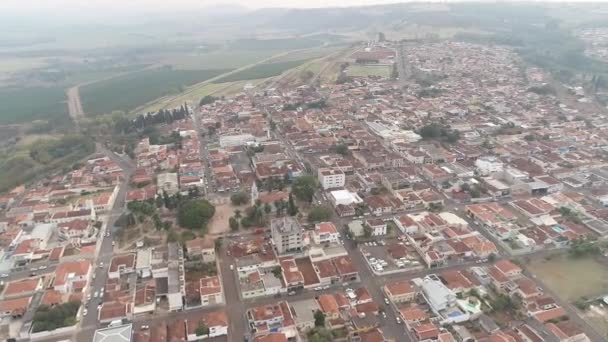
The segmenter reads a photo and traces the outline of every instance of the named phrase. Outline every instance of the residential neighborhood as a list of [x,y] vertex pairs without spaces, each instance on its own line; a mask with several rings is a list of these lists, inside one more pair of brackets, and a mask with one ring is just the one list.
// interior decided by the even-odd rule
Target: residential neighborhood
[[[343,82],[291,87],[248,87],[234,96],[217,98],[207,104],[185,103],[160,124],[141,123],[147,132],[129,154],[109,150],[99,143],[95,155],[57,176],[15,188],[2,196],[0,227],[0,337],[26,341],[296,341],[481,341],[601,341],[607,338],[608,288],[582,277],[608,273],[608,167],[606,151],[606,110],[576,93],[543,92],[553,81],[545,71],[525,64],[512,48],[451,41],[423,42],[372,41],[360,44],[344,59]],[[348,69],[365,65],[398,69],[398,76],[349,76]],[[570,264],[571,280],[559,276]],[[594,31],[584,31],[581,35],[592,40]]]

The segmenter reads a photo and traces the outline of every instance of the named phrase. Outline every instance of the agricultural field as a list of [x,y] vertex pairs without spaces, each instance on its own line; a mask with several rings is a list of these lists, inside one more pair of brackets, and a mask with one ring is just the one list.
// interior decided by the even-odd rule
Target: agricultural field
[[177,54],[165,56],[160,60],[162,64],[171,65],[174,69],[193,70],[199,69],[203,70],[210,69],[233,69],[258,62],[278,54],[286,52],[285,50],[252,50],[230,49],[224,49],[205,53],[201,53]]
[[560,256],[549,259],[537,260],[527,265],[530,271],[540,279],[543,283],[554,291],[562,298],[570,302],[574,302],[584,296],[590,298],[600,295],[605,294],[608,288],[608,265],[602,264],[591,258],[573,258],[566,256]]
[[346,71],[348,76],[357,77],[380,76],[378,77],[389,78],[391,70],[389,66],[383,65],[350,65]]
[[67,109],[65,90],[61,87],[31,87],[33,88],[9,89],[5,88],[0,90],[0,102],[2,105],[0,108],[0,124],[15,124],[26,123],[37,119],[54,120],[65,120],[69,119]]
[[323,41],[314,37],[309,38],[288,38],[266,39],[241,39],[233,41],[228,45],[234,49],[257,50],[287,50],[311,48],[323,45]]
[[155,112],[161,109],[167,109],[177,107],[185,103],[189,103],[195,105],[200,101],[200,99],[208,95],[216,96],[216,97],[233,95],[243,91],[243,88],[248,84],[255,86],[265,81],[267,79],[259,79],[255,80],[250,80],[230,82],[220,83],[206,83],[194,85],[185,90],[182,94],[175,96],[168,96],[161,98],[138,110],[138,112]]
[[180,93],[188,86],[207,80],[228,71],[223,69],[205,70],[174,70],[170,68],[163,68],[136,72],[87,85],[79,89],[84,109],[87,114],[102,114],[114,111],[130,111],[141,105],[166,95]]
[[238,81],[245,80],[251,80],[271,77],[280,75],[283,72],[296,67],[306,62],[306,60],[298,60],[294,61],[260,64],[252,67],[215,80],[214,83],[221,83]]

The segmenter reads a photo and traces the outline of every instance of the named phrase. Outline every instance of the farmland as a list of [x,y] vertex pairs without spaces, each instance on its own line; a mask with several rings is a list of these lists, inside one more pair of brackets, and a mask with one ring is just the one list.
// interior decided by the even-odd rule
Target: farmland
[[86,113],[93,114],[109,113],[116,110],[129,111],[140,105],[169,94],[179,93],[186,87],[229,71],[220,69],[208,70],[174,70],[170,68],[162,68],[137,72],[87,85],[80,89],[83,106]]
[[238,81],[245,80],[251,80],[271,77],[280,75],[283,72],[296,67],[306,62],[306,60],[298,60],[294,61],[260,64],[252,67],[215,80],[214,83],[221,83]]
[[39,119],[52,120],[61,120],[68,119],[65,92],[62,87],[34,87],[32,88],[8,89],[0,89],[0,103],[2,103],[0,110],[0,124],[9,124],[24,123]]

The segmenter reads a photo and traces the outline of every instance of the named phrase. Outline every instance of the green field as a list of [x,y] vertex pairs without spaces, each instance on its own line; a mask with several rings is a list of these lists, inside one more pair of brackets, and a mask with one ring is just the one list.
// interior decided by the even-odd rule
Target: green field
[[350,65],[347,70],[347,75],[354,77],[360,77],[377,76],[387,78],[390,76],[390,67],[385,65]]
[[0,124],[7,124],[24,123],[39,119],[51,120],[55,120],[59,119],[63,120],[68,118],[65,90],[60,87],[52,87],[48,88],[38,87],[33,88],[11,89],[0,89]]
[[175,70],[166,68],[137,72],[87,85],[79,89],[84,110],[87,114],[99,114],[110,113],[117,110],[130,111],[146,103],[169,94],[178,94],[188,86],[204,81],[228,71],[219,69],[213,70]]
[[250,50],[231,49],[227,50],[221,50],[207,53],[195,54],[177,54],[163,57],[160,62],[164,64],[172,65],[174,69],[182,69],[191,70],[200,69],[204,70],[211,69],[233,69],[258,62],[284,52],[284,50]]
[[279,38],[277,39],[241,39],[231,42],[229,46],[235,49],[256,50],[281,50],[304,49],[323,45],[323,41],[319,39],[309,38]]
[[233,74],[222,77],[214,81],[213,83],[220,83],[259,79],[271,77],[280,75],[283,72],[296,67],[306,62],[308,60],[298,60],[294,61],[260,64]]
[[608,266],[600,263],[593,259],[589,258],[582,258],[576,259],[565,256],[554,257],[549,260],[537,260],[530,263],[527,268],[562,298],[572,302],[584,296],[591,298],[591,297],[605,294],[608,288]]

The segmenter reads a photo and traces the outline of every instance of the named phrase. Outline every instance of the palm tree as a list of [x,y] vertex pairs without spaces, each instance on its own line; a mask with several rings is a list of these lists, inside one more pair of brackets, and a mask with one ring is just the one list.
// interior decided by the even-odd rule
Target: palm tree
[[237,209],[237,210],[234,211],[234,216],[236,219],[240,219],[242,215],[241,216],[241,211]]

